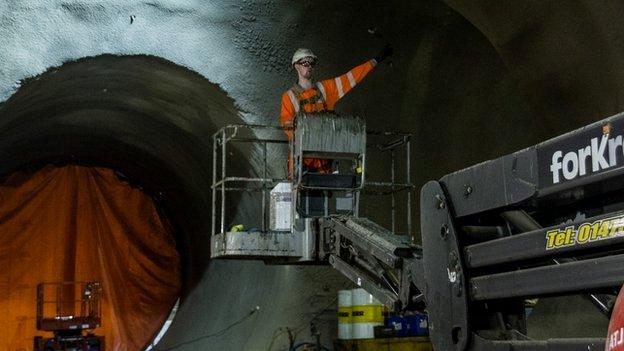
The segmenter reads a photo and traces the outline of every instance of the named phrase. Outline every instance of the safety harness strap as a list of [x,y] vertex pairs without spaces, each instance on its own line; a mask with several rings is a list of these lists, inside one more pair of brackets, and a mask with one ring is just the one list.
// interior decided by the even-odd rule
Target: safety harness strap
[[325,89],[321,82],[317,82],[316,85],[319,92],[324,105],[324,108],[327,109],[326,102],[326,94]]
[[[319,81],[315,86],[311,88],[315,91],[314,95],[306,99],[301,96],[304,91],[298,84],[294,84],[292,88],[289,91],[289,97],[291,92],[295,96],[298,103],[293,102],[296,112],[305,111],[304,106],[307,104],[311,104],[313,105],[320,101],[323,105],[323,110],[327,110],[327,105],[325,97],[325,92],[324,88]],[[292,102],[292,96],[291,99]]]
[[300,106],[297,98],[294,92],[291,89],[287,91],[287,95],[288,95],[291,102],[294,107],[295,111],[295,113],[298,113],[300,110]]

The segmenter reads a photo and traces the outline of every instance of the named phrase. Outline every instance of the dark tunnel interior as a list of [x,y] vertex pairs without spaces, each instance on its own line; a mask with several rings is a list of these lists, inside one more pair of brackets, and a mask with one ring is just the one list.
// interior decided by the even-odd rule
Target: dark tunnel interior
[[10,99],[1,106],[3,138],[1,174],[5,176],[23,168],[37,168],[47,164],[63,165],[69,163],[107,167],[118,171],[157,200],[174,223],[184,267],[185,282],[191,282],[189,266],[204,259],[194,260],[189,248],[198,245],[193,240],[202,240],[202,236],[194,233],[205,233],[206,223],[199,220],[198,211],[209,206],[211,163],[205,156],[211,145],[209,140],[216,126],[239,121],[233,101],[216,86],[197,74],[155,57],[139,56],[129,57],[103,56],[67,64],[30,80]]
[[202,215],[203,209],[210,208],[210,190],[211,160],[205,156],[211,146],[210,137],[218,125],[237,122],[239,118],[233,102],[221,89],[195,73],[158,58],[145,56],[122,57],[106,55],[68,64],[28,80],[14,96],[1,106],[2,134],[6,136],[2,142],[2,179],[10,181],[17,173],[34,174],[40,170],[49,171],[50,166],[62,170],[75,165],[96,169],[103,167],[113,170],[121,180],[147,194],[154,202],[159,211],[171,225],[181,262],[182,297],[187,294],[204,272],[208,261],[207,236],[210,225],[209,219]]
[[[2,340],[7,348],[29,345],[34,336],[48,337],[47,330],[56,323],[80,321],[84,324],[91,324],[94,318],[99,318],[100,330],[105,335],[107,346],[116,349],[140,349],[152,340],[167,318],[179,297],[181,280],[179,255],[171,226],[150,197],[139,188],[128,183],[119,173],[107,168],[69,165],[49,165],[37,170],[23,170],[13,173],[0,185],[2,246],[1,263],[9,269],[1,271],[2,296],[0,300]],[[33,311],[37,311],[36,322],[33,316]]]

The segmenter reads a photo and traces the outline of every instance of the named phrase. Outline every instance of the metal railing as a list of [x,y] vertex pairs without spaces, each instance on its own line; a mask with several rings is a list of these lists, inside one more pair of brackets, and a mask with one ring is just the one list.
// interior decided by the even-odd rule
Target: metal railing
[[[269,174],[268,155],[268,145],[282,145],[288,147],[288,154],[282,148],[280,153],[284,154],[283,166],[286,164],[286,159],[293,149],[281,127],[273,126],[246,124],[235,124],[223,127],[213,134],[213,150],[212,199],[212,223],[211,234],[225,233],[230,228],[226,228],[226,200],[228,192],[261,192],[261,231],[266,233],[268,220],[267,206],[269,193],[274,186],[281,182],[289,181],[286,170],[281,177],[274,177],[274,171]],[[369,195],[389,195],[391,199],[391,230],[396,233],[397,223],[396,213],[397,193],[406,191],[406,222],[407,232],[412,234],[411,207],[411,196],[414,186],[411,182],[411,165],[410,160],[411,134],[396,132],[384,132],[366,131],[372,141],[367,143],[367,149],[380,152],[388,152],[390,156],[390,165],[389,179],[382,179],[371,181],[367,179],[364,183],[363,192]],[[238,150],[232,143],[245,143],[253,145],[252,152],[260,152],[261,165],[257,171],[259,176],[237,176],[228,174],[229,166],[228,157],[233,156],[229,149]],[[400,182],[397,172],[397,160],[398,150],[405,147],[405,177]],[[250,163],[248,158],[245,163]]]
[[[269,144],[289,144],[285,136],[281,137],[278,133],[283,134],[283,129],[278,127],[259,125],[229,125],[222,128],[213,135],[213,170],[212,193],[212,235],[216,234],[217,223],[219,223],[220,233],[226,232],[225,224],[226,206],[226,191],[262,191],[262,217],[261,231],[267,231],[267,193],[277,183],[288,180],[284,178],[269,178],[267,168],[267,150]],[[261,177],[227,176],[228,145],[232,142],[260,144],[262,155]],[[270,138],[259,137],[257,133],[273,133]],[[220,217],[217,222],[217,209],[220,208]],[[250,136],[240,133],[254,133]],[[220,203],[216,200],[219,193]]]
[[59,328],[70,324],[74,321],[81,321],[90,326],[91,324],[84,321],[88,320],[99,325],[101,316],[101,286],[99,282],[92,281],[82,282],[66,281],[64,282],[40,283],[37,287],[37,320],[38,326],[44,330],[49,330]]
[[[371,141],[367,143],[367,147],[382,152],[386,152],[390,154],[390,180],[371,181],[367,179],[366,184],[365,193],[391,196],[391,226],[390,230],[394,233],[397,233],[396,206],[397,202],[396,193],[406,191],[406,221],[407,233],[412,234],[412,208],[411,197],[414,186],[411,182],[411,140],[412,136],[410,133],[394,132],[385,132],[367,131],[369,139],[376,138],[382,139],[377,142]],[[399,177],[397,173],[397,159],[401,147],[404,147],[405,153],[405,157],[404,161],[405,167],[405,177],[402,182],[396,182]],[[380,189],[375,191],[375,187]]]

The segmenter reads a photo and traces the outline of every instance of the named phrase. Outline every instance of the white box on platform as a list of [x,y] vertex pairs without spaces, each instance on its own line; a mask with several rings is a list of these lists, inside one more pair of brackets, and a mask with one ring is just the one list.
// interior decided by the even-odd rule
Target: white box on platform
[[270,191],[270,229],[274,231],[291,231],[292,206],[292,184],[289,182],[280,182]]

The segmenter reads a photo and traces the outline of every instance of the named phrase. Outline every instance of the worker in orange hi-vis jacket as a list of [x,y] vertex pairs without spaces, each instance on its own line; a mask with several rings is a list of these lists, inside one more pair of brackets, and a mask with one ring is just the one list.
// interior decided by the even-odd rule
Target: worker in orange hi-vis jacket
[[[373,59],[353,68],[346,73],[338,77],[313,83],[313,75],[315,66],[317,62],[317,56],[309,49],[301,48],[295,51],[291,63],[298,75],[298,82],[282,95],[281,102],[280,125],[285,128],[285,132],[289,140],[292,139],[293,133],[292,128],[295,117],[298,113],[305,113],[333,111],[336,103],[346,94],[365,78],[374,67],[393,53],[393,48],[387,44]],[[331,173],[331,160],[309,158],[304,160],[304,165],[309,172]],[[289,175],[292,175],[292,161],[289,159]]]

